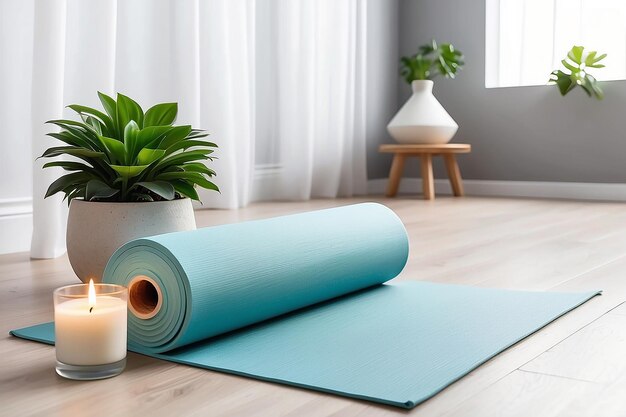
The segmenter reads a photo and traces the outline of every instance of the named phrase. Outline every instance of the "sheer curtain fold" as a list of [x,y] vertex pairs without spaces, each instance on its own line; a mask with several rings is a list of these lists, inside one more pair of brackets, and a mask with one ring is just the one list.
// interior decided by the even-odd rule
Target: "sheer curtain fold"
[[[32,43],[23,47],[33,49],[31,109],[33,158],[55,143],[44,135],[51,129],[45,120],[73,116],[63,107],[74,102],[99,107],[96,91],[128,94],[146,107],[161,101],[179,102],[179,123],[188,123],[211,132],[210,138],[219,144],[216,161],[211,163],[218,175],[215,180],[222,193],[198,190],[205,208],[238,208],[256,200],[346,196],[365,193],[365,108],[366,0],[297,0],[90,0],[30,0],[34,10],[34,31]],[[43,169],[39,160],[33,167],[34,228],[31,255],[38,258],[58,256],[64,252],[67,208],[58,196],[44,200],[43,196],[49,184],[62,173]]]
[[200,86],[201,126],[205,126],[211,133],[211,137],[219,144],[218,159],[212,163],[219,176],[215,179],[221,190],[220,194],[203,190],[198,190],[205,207],[222,208],[235,208],[243,206],[249,202],[251,182],[254,166],[254,105],[255,89],[254,84],[255,58],[254,43],[255,9],[256,2],[252,0],[244,1],[213,0],[200,2],[200,14],[202,22],[200,33],[200,67],[201,79]]
[[[62,118],[64,106],[63,102],[66,40],[66,0],[53,0],[34,3],[34,30],[33,39],[34,49],[32,67],[32,99],[31,103],[32,125],[32,142],[31,147],[33,160],[41,155],[46,148],[55,145],[55,141],[45,135],[47,128],[43,123],[45,120]],[[65,229],[67,209],[58,195],[44,200],[43,196],[49,184],[63,172],[58,168],[42,170],[43,161],[35,160],[33,167],[33,233],[31,247],[31,258],[51,258],[59,256],[65,252]]]
[[[268,180],[266,198],[291,199],[307,199],[313,197],[334,197],[366,193],[365,150],[365,44],[366,2],[355,0],[341,1],[319,0],[315,1],[274,2],[277,29],[268,49],[273,58],[265,64],[276,66],[268,73],[277,72],[278,78],[262,81],[273,83],[274,98],[269,107],[278,109],[272,140],[277,143],[279,168],[275,172],[272,180]],[[259,108],[259,117],[264,110]]]

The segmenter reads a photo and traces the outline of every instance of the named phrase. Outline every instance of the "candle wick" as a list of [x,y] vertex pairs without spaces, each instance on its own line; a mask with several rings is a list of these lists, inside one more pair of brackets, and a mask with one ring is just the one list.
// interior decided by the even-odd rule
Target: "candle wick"
[[93,309],[93,305],[91,308],[90,306],[89,312],[91,313]]

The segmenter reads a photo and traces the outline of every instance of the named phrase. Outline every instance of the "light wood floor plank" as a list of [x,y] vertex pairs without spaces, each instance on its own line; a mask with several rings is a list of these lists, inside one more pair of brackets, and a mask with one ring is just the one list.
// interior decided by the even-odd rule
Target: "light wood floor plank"
[[[494,417],[526,417],[530,416],[553,417],[564,415],[575,417],[587,416],[590,410],[594,408],[597,403],[592,399],[602,392],[602,386],[598,384],[519,371],[515,371],[497,383],[456,408],[445,415],[450,417],[467,416]],[[566,410],[568,414],[563,414]]]
[[617,307],[610,312],[610,314],[613,314],[626,315],[626,303],[623,303]]
[[626,374],[626,316],[615,314],[606,314],[520,368],[529,371],[607,384],[614,383]]

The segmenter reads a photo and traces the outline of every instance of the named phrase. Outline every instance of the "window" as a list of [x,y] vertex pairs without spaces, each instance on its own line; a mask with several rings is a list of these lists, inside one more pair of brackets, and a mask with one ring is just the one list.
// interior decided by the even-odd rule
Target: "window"
[[561,61],[572,46],[581,45],[587,49],[609,54],[603,62],[607,67],[596,71],[592,74],[599,80],[626,79],[626,1],[622,0],[487,0],[486,9],[486,87],[501,87],[539,85],[546,84],[552,71],[561,67]]

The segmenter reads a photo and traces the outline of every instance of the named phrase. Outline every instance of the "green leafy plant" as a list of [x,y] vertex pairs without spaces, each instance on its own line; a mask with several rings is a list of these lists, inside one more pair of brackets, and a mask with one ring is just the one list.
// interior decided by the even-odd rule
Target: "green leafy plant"
[[178,112],[177,103],[159,103],[144,112],[137,102],[124,95],[117,93],[117,100],[105,94],[98,92],[104,111],[80,105],[67,106],[79,115],[82,121],[66,120],[51,120],[47,122],[60,127],[60,132],[47,134],[66,144],[47,149],[41,157],[46,158],[69,156],[71,160],[64,159],[46,163],[43,168],[60,167],[70,172],[60,177],[49,186],[45,198],[62,191],[69,203],[73,198],[82,198],[87,201],[111,201],[128,202],[169,200],[186,197],[199,201],[195,186],[218,191],[218,187],[208,179],[214,176],[215,172],[204,164],[203,160],[213,160],[212,154],[217,145],[200,139],[209,135],[205,132],[187,125],[173,126]]
[[568,53],[566,58],[561,61],[562,65],[569,74],[559,69],[552,72],[549,81],[550,84],[556,84],[562,96],[564,96],[578,85],[591,97],[602,99],[604,96],[603,92],[599,86],[597,81],[592,75],[588,73],[588,68],[604,68],[605,65],[598,63],[605,58],[608,54],[597,55],[597,51],[592,51],[585,53],[583,46],[574,46]]
[[455,78],[458,71],[462,69],[464,62],[463,54],[451,44],[447,43],[443,44],[439,44],[433,39],[430,43],[420,46],[418,52],[411,56],[405,56],[400,59],[401,66],[400,73],[409,85],[415,80],[423,80],[432,79],[437,75],[441,75],[447,78]]

